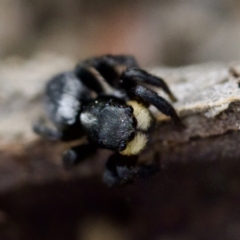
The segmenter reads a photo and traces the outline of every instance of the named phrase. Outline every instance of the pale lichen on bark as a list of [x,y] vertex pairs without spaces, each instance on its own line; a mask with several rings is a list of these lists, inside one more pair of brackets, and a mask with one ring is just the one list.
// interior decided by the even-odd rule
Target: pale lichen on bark
[[[180,133],[179,138],[187,140],[194,137],[207,137],[215,135],[220,135],[230,130],[239,130],[239,122],[240,90],[238,86],[238,78],[234,77],[228,70],[232,67],[237,68],[238,64],[236,63],[229,63],[225,64],[221,63],[205,63],[191,66],[173,69],[170,68],[166,69],[157,69],[152,72],[164,78],[170,85],[172,90],[176,95],[179,101],[174,106],[186,125],[186,130]],[[157,117],[161,120],[167,118],[161,114]],[[172,132],[168,132],[163,135],[167,136],[172,134]]]

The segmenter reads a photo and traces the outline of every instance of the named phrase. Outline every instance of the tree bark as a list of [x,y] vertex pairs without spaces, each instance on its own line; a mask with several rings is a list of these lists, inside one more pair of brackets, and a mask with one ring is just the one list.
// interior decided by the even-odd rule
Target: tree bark
[[[149,145],[140,156],[141,162],[158,161],[162,170],[153,178],[139,181],[127,187],[108,189],[101,183],[101,177],[106,159],[110,156],[110,151],[99,149],[98,153],[71,170],[66,170],[62,167],[61,152],[70,146],[59,142],[52,142],[41,139],[32,132],[31,125],[42,113],[41,95],[46,82],[54,73],[74,68],[74,61],[57,56],[39,56],[34,59],[26,61],[13,59],[2,63],[0,69],[0,205],[2,212],[0,216],[4,226],[8,226],[3,232],[7,234],[17,228],[22,235],[21,239],[67,239],[83,238],[93,228],[98,225],[98,217],[103,218],[105,229],[116,229],[116,236],[124,236],[124,239],[151,239],[158,235],[159,231],[167,233],[185,229],[187,233],[183,239],[189,239],[200,233],[205,240],[206,235],[200,229],[216,229],[209,234],[215,239],[228,232],[228,227],[234,227],[233,216],[238,217],[236,203],[240,195],[239,188],[240,176],[239,171],[240,143],[239,126],[240,114],[239,63],[208,63],[178,68],[168,68],[156,67],[149,71],[164,78],[178,99],[174,106],[186,127],[180,130],[165,116],[151,108],[158,120]],[[216,202],[216,209],[222,212],[222,218],[211,208],[211,201]],[[191,225],[198,215],[198,228]],[[211,223],[205,224],[205,218],[213,219]],[[202,206],[206,206],[203,218],[201,211]],[[114,228],[108,221],[118,222]],[[161,90],[157,89],[161,95],[167,98]],[[82,223],[90,218],[88,225]],[[123,228],[127,231],[129,235],[124,235]],[[76,229],[80,229],[80,233],[75,233]],[[194,211],[193,216],[188,211]]]

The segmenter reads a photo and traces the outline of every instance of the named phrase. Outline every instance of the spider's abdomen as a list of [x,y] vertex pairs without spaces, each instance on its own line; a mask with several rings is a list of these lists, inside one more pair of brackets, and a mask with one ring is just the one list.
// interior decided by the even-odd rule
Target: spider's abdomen
[[123,151],[126,147],[128,142],[132,140],[135,134],[136,120],[133,115],[133,108],[123,104],[118,100],[114,98],[109,99],[105,98],[97,98],[97,99],[88,104],[81,114],[80,117],[80,121],[88,136],[89,140],[96,143],[100,145],[101,147],[118,151]]
[[46,94],[45,98],[47,111],[50,118],[59,128],[63,129],[70,125],[74,124],[81,108],[81,100],[83,99],[85,100],[90,98],[90,92],[81,82],[74,73],[70,72],[66,72],[56,76],[51,80],[49,82],[46,87]]

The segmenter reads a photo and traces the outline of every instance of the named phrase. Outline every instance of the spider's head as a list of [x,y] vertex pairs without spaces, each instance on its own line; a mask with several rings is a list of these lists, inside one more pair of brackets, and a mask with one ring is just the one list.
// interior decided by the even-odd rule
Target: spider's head
[[147,135],[147,131],[151,125],[152,121],[152,118],[147,108],[140,104],[135,101],[130,101],[127,105],[123,102],[114,98],[108,99],[102,98],[98,98],[98,99],[90,103],[80,115],[80,120],[82,125],[86,132],[86,134],[91,142],[94,142],[100,146],[100,147],[110,149],[119,152],[123,155],[137,155],[143,150],[147,143],[148,139]]

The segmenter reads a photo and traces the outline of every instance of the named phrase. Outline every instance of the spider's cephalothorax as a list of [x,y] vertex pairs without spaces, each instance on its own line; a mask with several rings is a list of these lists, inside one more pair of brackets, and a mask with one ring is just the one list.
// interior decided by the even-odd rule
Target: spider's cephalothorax
[[104,96],[106,97],[99,97],[89,102],[83,109],[80,115],[80,123],[87,135],[90,142],[94,143],[100,147],[110,149],[118,152],[123,155],[137,155],[146,146],[147,140],[147,133],[152,124],[153,118],[147,108],[135,101],[130,101],[126,103],[123,101],[114,97]]
[[[171,104],[161,97],[154,91],[144,85],[150,85],[162,88],[169,96],[172,101],[176,100],[166,84],[163,80],[139,68],[135,58],[131,56],[119,55],[105,55],[100,57],[89,59],[81,63],[71,72],[65,72],[56,76],[47,83],[45,94],[45,105],[49,117],[56,127],[56,129],[49,129],[42,121],[34,125],[34,132],[51,139],[59,139],[65,141],[77,139],[84,135],[88,137],[89,143],[71,148],[64,153],[63,157],[65,164],[75,163],[94,153],[97,148],[106,148],[115,151],[118,156],[128,157],[137,155],[144,149],[148,141],[149,134],[149,130],[154,123],[154,119],[148,108],[150,104],[154,105],[157,109],[166,115],[171,117],[176,124],[181,124],[180,119]],[[109,171],[108,164],[104,175],[105,181],[108,185],[116,184],[122,180],[119,173],[115,167],[114,171]],[[124,178],[129,180],[135,173],[131,167],[131,171],[122,170],[121,166],[121,172],[124,172]],[[128,171],[129,177],[125,176]]]

